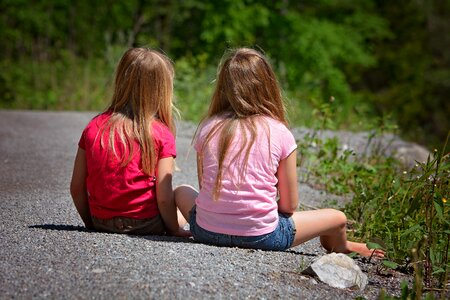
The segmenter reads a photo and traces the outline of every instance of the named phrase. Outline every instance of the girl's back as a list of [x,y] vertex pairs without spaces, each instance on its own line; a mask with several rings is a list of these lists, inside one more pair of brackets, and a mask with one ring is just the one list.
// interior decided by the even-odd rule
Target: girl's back
[[[277,179],[275,175],[280,161],[288,156],[296,147],[294,137],[284,124],[269,117],[261,116],[255,116],[251,117],[256,130],[255,140],[250,141],[250,133],[246,126],[237,125],[232,139],[224,160],[221,186],[218,196],[214,202],[214,189],[219,170],[218,165],[218,158],[220,138],[220,132],[216,132],[206,144],[205,140],[211,131],[216,129],[224,117],[216,116],[205,121],[199,129],[195,143],[195,150],[202,154],[202,174],[201,189],[196,202],[197,208],[197,222],[203,228],[215,232],[226,234],[244,236],[253,236],[265,234],[273,231],[278,223],[278,216],[276,199],[277,193]],[[240,145],[251,145],[247,156]]]
[[[86,182],[89,193],[91,214],[98,218],[107,219],[119,216],[124,217],[141,219],[154,217],[159,213],[157,204],[155,187],[156,183],[156,177],[145,174],[142,168],[142,163],[140,147],[137,141],[133,141],[132,147],[124,148],[120,138],[114,139],[114,148],[117,155],[113,155],[112,150],[105,146],[109,140],[109,131],[108,122],[111,118],[111,111],[99,115],[90,122],[84,130],[78,146],[86,151],[87,173]],[[155,120],[152,124],[152,137],[156,156],[156,160],[167,157],[176,156],[174,136],[166,126]],[[125,166],[120,158],[127,157],[129,150],[133,152],[128,163]]]

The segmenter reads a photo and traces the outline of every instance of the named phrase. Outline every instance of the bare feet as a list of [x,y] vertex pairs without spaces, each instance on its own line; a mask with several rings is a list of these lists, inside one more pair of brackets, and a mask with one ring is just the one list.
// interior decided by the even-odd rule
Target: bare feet
[[354,252],[355,252],[364,257],[384,258],[386,252],[380,249],[369,249],[365,243],[362,243],[347,241],[347,248],[349,252],[349,253]]

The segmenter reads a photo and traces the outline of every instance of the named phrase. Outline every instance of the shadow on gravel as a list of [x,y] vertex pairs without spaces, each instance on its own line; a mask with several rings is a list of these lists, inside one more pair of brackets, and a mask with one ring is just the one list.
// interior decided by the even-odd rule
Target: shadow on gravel
[[130,237],[144,239],[146,240],[159,242],[160,241],[166,242],[181,243],[194,243],[193,239],[192,238],[182,237],[168,236],[148,235],[129,235]]
[[290,249],[283,251],[287,253],[291,253],[293,254],[305,256],[314,257],[320,256],[320,255],[313,253],[308,253],[301,251],[297,250],[293,250]]
[[[89,233],[115,234],[118,233],[101,232],[99,231],[86,229],[84,226],[73,225],[61,224],[41,224],[37,225],[31,225],[27,228],[34,228],[47,230],[66,231],[91,232]],[[152,241],[162,241],[178,243],[193,243],[192,238],[185,238],[170,236],[146,235],[121,234],[118,235],[126,235],[130,237],[135,238],[144,239]]]
[[54,224],[44,224],[40,225],[32,225],[27,228],[34,228],[50,230],[69,231],[91,232],[95,232],[93,230],[89,230],[82,226],[69,225],[65,225],[61,224],[62,225]]
[[[100,232],[93,230],[87,230],[84,226],[61,224],[42,224],[38,225],[31,225],[27,228],[34,228],[48,230],[67,231],[90,232],[94,233],[115,234],[117,233]],[[139,235],[125,234],[128,236],[134,238],[145,239],[151,241],[161,242],[184,243],[197,243],[191,238],[186,238],[171,236],[147,235]],[[314,253],[308,253],[301,251],[293,249],[288,249],[283,252],[299,255],[312,257],[316,257],[319,255]],[[255,251],[257,250],[249,249],[248,250]]]

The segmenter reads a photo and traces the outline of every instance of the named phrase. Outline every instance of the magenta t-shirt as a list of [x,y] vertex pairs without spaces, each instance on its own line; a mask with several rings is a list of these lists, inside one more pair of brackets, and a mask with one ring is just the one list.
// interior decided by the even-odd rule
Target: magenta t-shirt
[[[220,195],[217,201],[213,200],[212,193],[218,172],[217,145],[217,135],[213,138],[203,151],[203,172],[200,192],[196,200],[197,224],[204,229],[218,233],[242,236],[257,236],[273,232],[278,224],[277,185],[278,181],[275,175],[277,171],[280,161],[288,157],[297,147],[296,142],[292,134],[286,126],[280,122],[268,117],[257,117],[257,135],[249,155],[247,170],[242,181],[238,180],[239,172],[244,165],[242,161],[244,154],[237,159],[233,159],[239,150],[237,141],[243,138],[242,132],[238,128],[224,162],[224,170]],[[202,152],[201,146],[210,130],[216,125],[221,117],[215,117],[204,122],[201,126],[194,146],[197,152]]]
[[[87,173],[86,183],[89,196],[89,203],[91,214],[98,218],[107,219],[119,216],[139,219],[150,218],[159,214],[156,198],[155,183],[155,177],[146,175],[142,170],[140,145],[135,141],[132,160],[123,168],[120,161],[113,155],[112,150],[108,150],[109,136],[107,129],[103,138],[105,147],[101,147],[100,142],[102,125],[109,120],[111,113],[105,112],[92,119],[83,132],[78,145],[86,151]],[[175,138],[168,128],[158,121],[153,121],[152,126],[153,139],[156,150],[157,159],[176,156]],[[123,153],[123,147],[117,135],[114,146],[120,158]]]

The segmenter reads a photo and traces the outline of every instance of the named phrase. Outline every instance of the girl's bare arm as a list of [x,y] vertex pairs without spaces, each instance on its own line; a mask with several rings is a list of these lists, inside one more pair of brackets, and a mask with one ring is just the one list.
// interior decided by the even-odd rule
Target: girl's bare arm
[[199,190],[201,190],[202,175],[203,169],[202,161],[202,157],[200,153],[197,153],[197,170],[198,180]]
[[174,159],[175,158],[171,157],[159,159],[157,167],[158,168],[156,184],[156,193],[158,208],[167,230],[169,234],[179,236],[189,236],[190,233],[179,226],[177,214],[177,207],[176,207],[174,194],[172,186],[172,181],[174,166]]
[[278,185],[278,189],[280,198],[278,202],[278,208],[279,212],[284,213],[290,214],[296,211],[298,207],[298,198],[297,175],[297,171],[296,166],[297,160],[296,149],[286,158],[281,160],[277,171]]
[[168,231],[171,233],[178,231],[178,224],[177,217],[176,208],[172,186],[172,181],[174,165],[174,161],[173,157],[167,157],[159,160],[157,165],[158,171],[157,170],[156,189],[156,194],[159,211]]
[[87,171],[86,158],[85,150],[78,148],[74,164],[74,166],[70,188],[71,195],[75,206],[87,229],[93,229],[93,224],[90,212],[88,200],[88,194],[86,184]]

